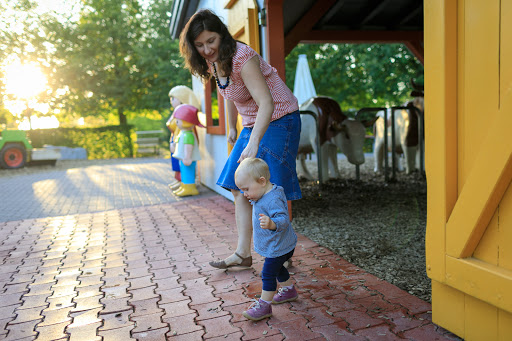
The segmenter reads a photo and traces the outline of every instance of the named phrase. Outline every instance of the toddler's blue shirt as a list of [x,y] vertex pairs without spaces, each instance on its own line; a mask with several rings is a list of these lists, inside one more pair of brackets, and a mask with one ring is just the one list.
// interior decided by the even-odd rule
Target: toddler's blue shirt
[[[286,254],[294,249],[297,243],[297,236],[293,228],[289,218],[287,201],[283,187],[273,184],[273,189],[264,195],[257,201],[250,201],[253,206],[252,220],[253,222],[253,230],[254,248],[257,253],[264,257],[275,258]],[[260,227],[259,216],[260,213],[270,217],[276,226],[276,230],[263,229]]]

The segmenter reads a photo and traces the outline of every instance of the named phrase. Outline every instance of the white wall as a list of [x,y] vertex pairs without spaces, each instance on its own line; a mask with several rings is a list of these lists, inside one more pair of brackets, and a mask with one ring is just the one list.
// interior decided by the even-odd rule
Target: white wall
[[[222,170],[228,154],[227,149],[227,136],[223,135],[212,135],[206,134],[206,129],[198,128],[199,146],[202,158],[199,162],[199,174],[201,183],[207,187],[233,201],[232,193],[215,184]],[[211,10],[222,18],[227,17],[227,13],[223,8],[223,1],[213,0],[204,0],[199,2],[198,9],[206,8]],[[204,94],[203,85],[199,78],[193,76],[192,81],[192,88],[200,101],[202,105],[203,113],[205,112]],[[202,121],[206,121],[207,120],[203,117]]]
[[[231,200],[234,200],[231,192],[217,185],[216,183],[226,161],[228,153],[227,146],[227,135],[213,135],[207,134],[205,128],[198,128],[199,147],[201,154],[201,159],[199,162],[199,173],[201,183],[207,187]],[[204,112],[205,105],[203,85],[200,79],[196,77],[193,77],[192,82],[192,88],[200,101],[203,110],[200,116],[201,123],[206,124],[206,118]],[[228,131],[227,120],[226,120],[226,131]]]

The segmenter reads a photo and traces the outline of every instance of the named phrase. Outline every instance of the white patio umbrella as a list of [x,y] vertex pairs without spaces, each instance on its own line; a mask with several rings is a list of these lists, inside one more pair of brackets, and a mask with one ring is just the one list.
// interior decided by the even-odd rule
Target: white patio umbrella
[[299,106],[301,105],[309,99],[316,96],[316,92],[315,88],[310,71],[306,55],[301,53],[298,60],[294,84],[294,89],[293,94],[297,97]]

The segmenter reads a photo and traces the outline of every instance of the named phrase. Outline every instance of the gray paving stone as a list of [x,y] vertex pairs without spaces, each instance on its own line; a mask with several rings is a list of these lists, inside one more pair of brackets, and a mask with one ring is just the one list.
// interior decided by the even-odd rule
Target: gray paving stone
[[[67,161],[66,167],[59,166],[59,161],[56,167],[46,166],[33,166],[20,170],[0,170],[0,222],[6,222],[27,219],[70,215],[99,212],[117,209],[129,208],[167,203],[190,199],[175,197],[167,185],[175,180],[169,159],[143,158],[137,159],[99,160],[89,162],[81,160],[76,162],[76,168]],[[205,195],[215,194],[210,190],[199,185],[200,194]]]

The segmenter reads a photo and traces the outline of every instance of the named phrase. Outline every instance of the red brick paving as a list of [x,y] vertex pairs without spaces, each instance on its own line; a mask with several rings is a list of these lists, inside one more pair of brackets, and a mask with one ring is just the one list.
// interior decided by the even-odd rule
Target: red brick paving
[[208,260],[232,253],[236,244],[234,205],[221,196],[209,196],[172,203],[94,213],[0,223],[0,339],[11,340],[47,339],[78,340],[267,340],[452,340],[458,338],[432,323],[429,304],[369,274],[301,235],[291,270],[300,295],[299,300],[273,307],[273,317],[259,322],[249,321],[240,314],[261,291],[259,275],[263,259],[254,253],[254,266],[249,269],[218,270],[209,267]]

